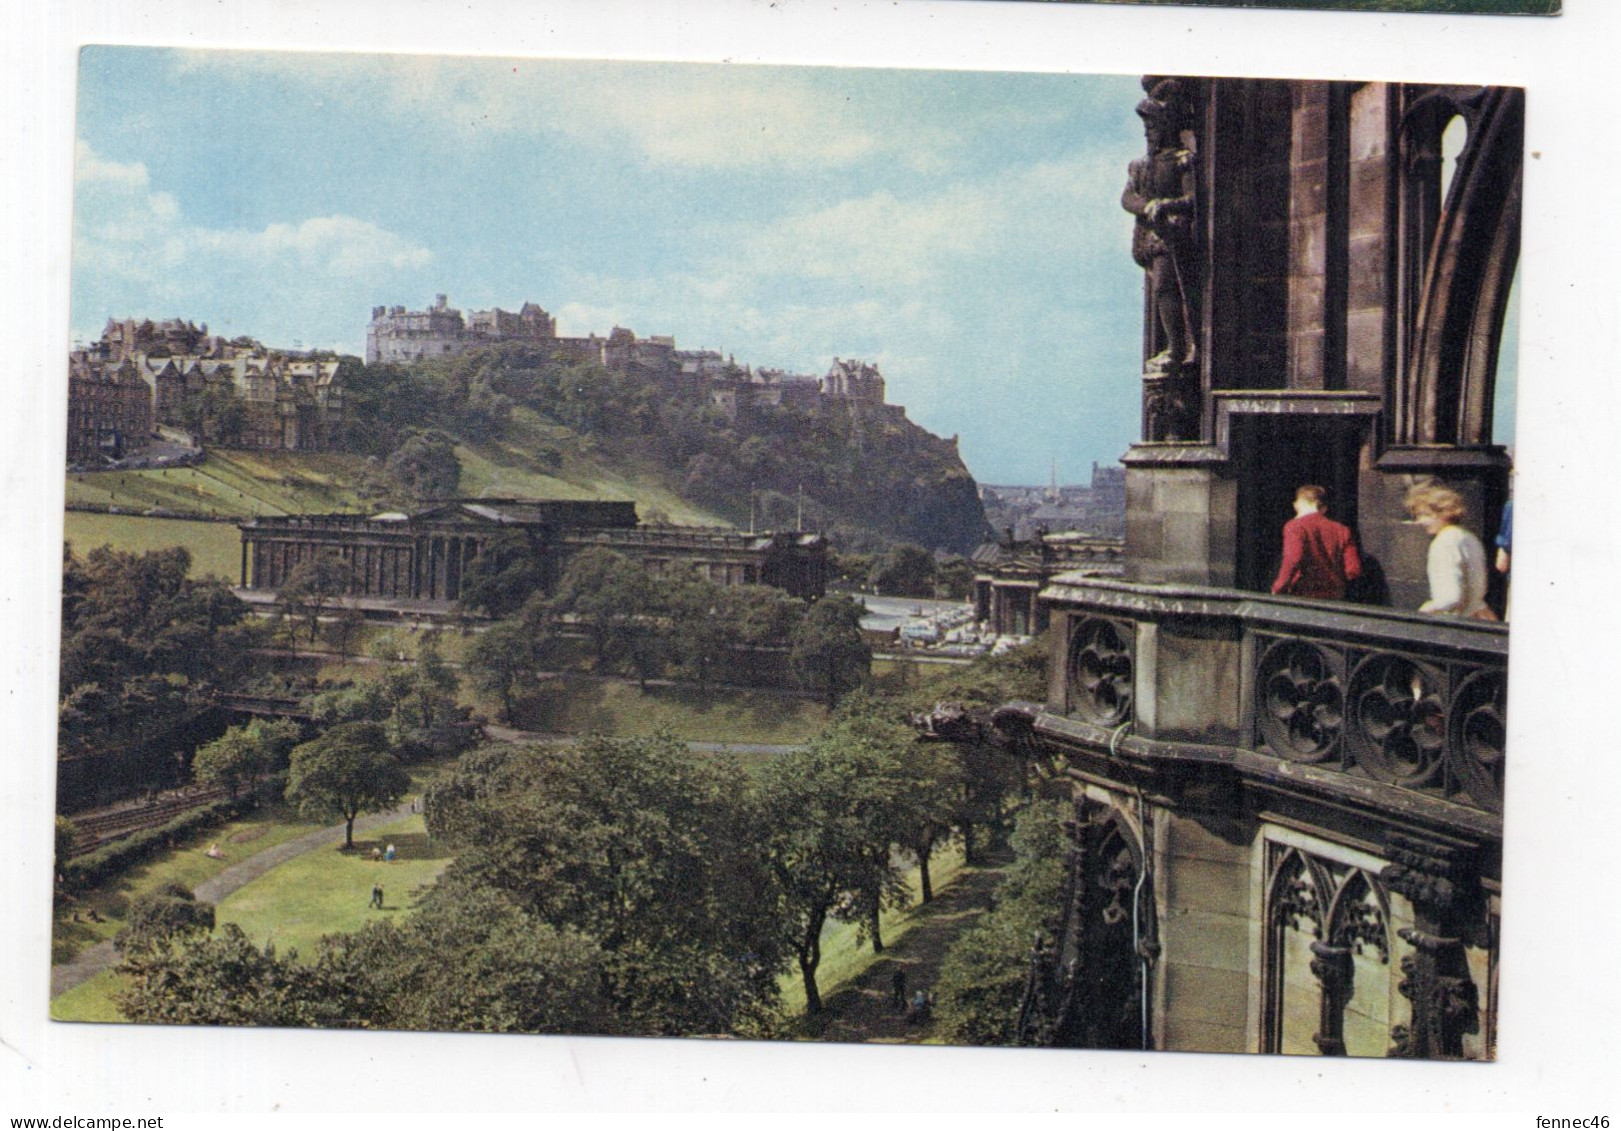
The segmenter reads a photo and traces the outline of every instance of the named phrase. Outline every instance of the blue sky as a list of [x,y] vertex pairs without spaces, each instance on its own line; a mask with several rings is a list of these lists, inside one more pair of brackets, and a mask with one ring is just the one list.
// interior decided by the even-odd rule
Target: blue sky
[[1127,162],[1142,149],[1135,77],[166,50],[92,47],[81,53],[72,326],[75,338],[95,338],[108,316],[189,317],[220,333],[360,353],[372,305],[424,306],[441,291],[463,310],[537,302],[557,315],[563,334],[605,333],[616,324],[733,354],[739,361],[821,374],[835,355],[879,362],[894,400],[931,431],[960,435],[965,462],[981,482],[1046,482],[1055,458],[1064,481],[1085,481],[1093,461],[1114,462],[1137,433],[1141,276],[1129,257],[1130,218],[1118,206]]

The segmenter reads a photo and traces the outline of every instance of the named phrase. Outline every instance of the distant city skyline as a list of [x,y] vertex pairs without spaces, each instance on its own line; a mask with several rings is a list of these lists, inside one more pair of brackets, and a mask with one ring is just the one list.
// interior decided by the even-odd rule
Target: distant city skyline
[[[71,333],[92,340],[110,317],[190,318],[221,334],[361,355],[373,306],[424,308],[441,292],[462,310],[541,304],[565,335],[605,334],[615,325],[675,338],[682,349],[717,348],[753,366],[823,374],[835,356],[877,362],[894,401],[931,432],[958,436],[967,467],[982,483],[1047,483],[1055,459],[1065,481],[1086,481],[1093,462],[1114,463],[1139,433],[1141,274],[1130,259],[1131,218],[1118,206],[1127,162],[1142,151],[1137,77],[245,52],[92,47],[81,52]],[[1513,407],[1513,335],[1505,341],[1504,417]]]

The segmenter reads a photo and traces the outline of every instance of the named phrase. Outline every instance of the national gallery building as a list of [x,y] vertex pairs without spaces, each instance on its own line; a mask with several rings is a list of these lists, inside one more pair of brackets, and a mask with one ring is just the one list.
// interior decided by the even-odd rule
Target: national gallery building
[[459,599],[467,569],[491,538],[515,531],[523,534],[543,567],[546,591],[552,591],[574,553],[598,545],[622,554],[655,573],[684,569],[722,585],[766,584],[803,598],[821,597],[827,580],[827,542],[817,533],[744,533],[726,529],[638,524],[634,502],[480,499],[448,501],[416,513],[338,514],[260,517],[241,523],[241,588],[276,591],[299,564],[323,554],[337,554],[351,566],[354,596],[451,604]]

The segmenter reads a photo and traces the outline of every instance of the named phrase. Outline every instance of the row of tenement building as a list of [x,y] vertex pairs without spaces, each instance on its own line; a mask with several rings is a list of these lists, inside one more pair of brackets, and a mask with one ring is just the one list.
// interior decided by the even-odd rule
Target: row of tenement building
[[196,420],[187,407],[196,398],[214,394],[217,406],[230,405],[229,421],[216,421],[216,434],[196,437],[240,448],[307,450],[325,448],[331,426],[342,413],[342,390],[337,378],[339,363],[335,356],[270,349],[250,338],[210,335],[206,326],[179,319],[161,320],[109,320],[99,341],[69,353],[68,462],[88,464],[137,456],[148,447],[157,425],[184,427]]

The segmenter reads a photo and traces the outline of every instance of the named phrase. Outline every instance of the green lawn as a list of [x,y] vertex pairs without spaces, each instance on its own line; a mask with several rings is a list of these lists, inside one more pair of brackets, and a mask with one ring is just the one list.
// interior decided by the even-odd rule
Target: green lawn
[[49,1015],[56,1021],[85,1022],[124,1022],[126,1019],[113,1001],[113,994],[120,989],[124,979],[113,970],[108,969],[52,1000]]
[[[68,962],[83,949],[113,937],[122,926],[131,899],[174,881],[191,888],[250,856],[321,827],[324,823],[307,821],[278,808],[265,810],[216,828],[179,837],[176,848],[130,868],[122,874],[83,894],[78,901],[58,911],[53,925],[52,963]],[[205,855],[209,845],[218,845],[219,859]],[[92,907],[102,922],[90,921],[86,916]]]
[[[644,692],[632,682],[568,675],[545,681],[540,690],[522,700],[516,722],[523,729],[552,732],[606,734],[616,736],[645,736],[666,729],[677,738],[692,741],[797,744],[809,741],[826,725],[828,711],[818,702],[767,690],[743,689],[701,690],[694,686],[651,686]],[[496,716],[495,703],[477,704],[492,718]]]
[[[817,989],[825,1001],[841,986],[865,971],[877,958],[869,941],[858,939],[857,925],[830,919],[822,934],[822,956],[817,973]],[[912,894],[912,902],[905,910],[881,912],[880,921],[886,947],[899,942],[910,929],[920,904],[921,890],[916,867],[907,873],[907,881]],[[931,858],[931,880],[936,897],[961,874],[964,864],[960,845],[952,845]],[[805,1003],[804,987],[798,968],[794,965],[780,977],[784,1012],[791,1017],[803,1014]]]
[[[397,918],[410,912],[423,889],[432,883],[451,859],[448,853],[429,844],[421,815],[415,815],[356,836],[354,852],[327,846],[294,858],[226,897],[217,908],[218,923],[236,923],[257,946],[273,941],[281,954],[295,947],[302,957],[312,958],[318,938],[326,934],[354,932],[378,917]],[[372,860],[370,851],[391,843],[397,847],[398,858],[389,864]],[[384,888],[384,909],[379,911],[368,907],[373,883]]]
[[68,511],[65,515],[65,539],[81,557],[92,549],[106,545],[118,550],[137,553],[183,545],[192,555],[191,577],[198,578],[214,575],[236,585],[240,577],[240,536],[236,527],[228,523],[151,518],[134,515],[113,515],[90,512]]

